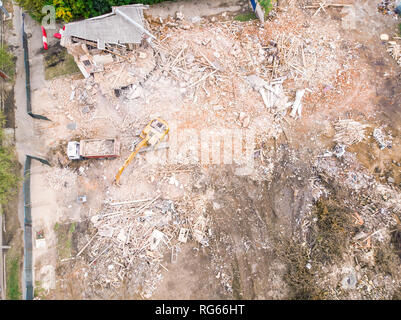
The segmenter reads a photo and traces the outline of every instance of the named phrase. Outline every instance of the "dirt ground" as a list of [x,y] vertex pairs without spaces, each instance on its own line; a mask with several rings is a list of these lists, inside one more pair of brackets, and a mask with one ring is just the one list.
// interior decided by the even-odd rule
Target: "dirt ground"
[[[155,16],[149,19],[150,28],[159,40],[156,48],[142,48],[143,57],[130,64],[115,64],[105,73],[88,80],[73,76],[41,82],[33,93],[34,112],[48,116],[53,122],[35,122],[34,131],[40,142],[39,150],[52,162],[52,168],[34,164],[32,178],[32,212],[35,231],[44,231],[45,243],[39,241],[34,251],[36,284],[46,291],[42,298],[75,299],[111,298],[118,299],[391,299],[400,286],[399,263],[399,230],[401,170],[400,131],[400,67],[387,51],[387,44],[379,39],[382,33],[395,35],[398,20],[378,13],[376,1],[344,1],[353,7],[329,8],[315,15],[316,9],[303,9],[293,1],[280,1],[280,9],[262,27],[258,21],[233,22],[234,13],[215,12],[197,24],[191,22],[193,4],[182,3],[185,21],[167,20],[160,24]],[[174,203],[178,225],[191,227],[198,216],[207,216],[206,243],[198,243],[192,234],[187,243],[178,243],[176,230],[164,228],[174,236],[160,250],[163,258],[157,263],[145,256],[141,265],[128,267],[108,254],[106,235],[97,237],[80,257],[74,257],[97,232],[93,217],[109,213],[107,203],[153,198],[157,195]],[[200,155],[190,149],[192,141],[183,130],[188,128],[198,133],[205,129],[223,136],[232,130],[253,135],[255,145],[250,158],[230,164],[200,163]],[[115,174],[130,150],[133,141],[149,120],[160,116],[170,124],[169,150],[139,155],[123,173],[121,187],[113,184]],[[292,102],[297,90],[306,88],[301,117],[282,116],[272,108],[266,108],[259,93],[251,88],[246,79],[253,73],[268,81],[287,75],[282,87]],[[68,140],[118,137],[121,141],[121,157],[113,160],[87,160],[73,163],[66,158],[65,150]],[[341,158],[324,155],[334,147],[335,124],[338,119],[351,119],[369,125],[364,140],[348,147]],[[274,42],[285,48],[278,66],[271,69],[266,62],[265,50],[273,50]],[[113,85],[123,80],[124,71],[136,74],[135,85],[116,94]],[[372,136],[374,128],[379,127],[391,138],[391,146],[381,150]],[[71,258],[60,257],[60,235],[57,230],[72,231],[66,238]],[[121,284],[113,270],[122,264],[126,277]],[[212,140],[208,159],[221,149],[218,141]],[[177,261],[172,261],[170,248],[178,245]],[[77,197],[86,194],[88,201],[84,204],[77,202]],[[296,67],[289,65],[293,56],[299,57]],[[135,279],[136,269],[144,270],[139,280]],[[69,226],[55,229],[55,224]],[[201,78],[212,72],[208,79]]]

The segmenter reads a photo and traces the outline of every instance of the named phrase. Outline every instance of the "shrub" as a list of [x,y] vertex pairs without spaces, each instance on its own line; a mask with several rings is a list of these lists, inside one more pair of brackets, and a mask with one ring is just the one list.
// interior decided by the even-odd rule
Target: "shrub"
[[259,0],[259,2],[261,6],[265,11],[265,16],[267,16],[269,14],[273,7],[276,0]]
[[[14,152],[12,148],[3,146],[1,144],[0,149],[0,204],[6,204],[11,196],[16,194],[18,189],[19,181],[20,180],[17,174],[16,158]],[[5,122],[5,116],[0,112],[0,141],[3,141],[4,135],[3,130],[3,126]]]
[[337,258],[340,258],[343,252],[346,248],[349,240],[350,226],[351,225],[349,215],[345,210],[337,205],[335,201],[326,200],[326,201],[321,200],[316,203],[316,208],[315,212],[317,220],[316,223],[316,229],[313,231],[311,236],[313,240],[312,253],[313,258],[322,263],[328,262]]
[[9,52],[7,47],[6,46],[2,46],[1,48],[0,46],[0,66],[1,70],[7,74],[10,78],[13,78],[15,73],[15,67],[14,56]]
[[46,15],[42,13],[42,8],[47,5],[52,5],[55,7],[57,19],[66,22],[83,18],[95,17],[110,12],[112,6],[118,6],[138,3],[151,5],[162,2],[167,0],[14,0],[17,4],[27,10],[35,20],[40,21]]

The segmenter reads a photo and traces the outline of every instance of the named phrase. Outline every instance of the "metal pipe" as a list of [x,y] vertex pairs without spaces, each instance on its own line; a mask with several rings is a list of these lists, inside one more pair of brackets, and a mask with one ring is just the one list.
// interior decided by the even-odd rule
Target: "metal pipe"
[[156,39],[157,38],[153,35],[142,26],[135,21],[127,15],[121,11],[117,8],[115,12],[121,16],[132,24],[139,28],[142,31],[149,36],[154,39]]

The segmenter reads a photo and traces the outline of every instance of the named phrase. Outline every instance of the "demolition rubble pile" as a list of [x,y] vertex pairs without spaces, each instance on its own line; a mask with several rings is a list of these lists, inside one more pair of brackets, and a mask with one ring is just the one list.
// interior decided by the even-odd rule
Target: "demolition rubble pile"
[[381,128],[375,128],[372,135],[374,140],[378,143],[380,149],[382,150],[387,147],[390,148],[391,148],[392,144],[392,139],[391,135],[385,133],[383,128],[379,127]]
[[369,126],[358,122],[351,119],[339,119],[335,124],[335,128],[336,132],[334,138],[335,142],[343,144],[347,146],[358,143],[364,140],[366,135],[366,128]]
[[387,50],[393,58],[397,63],[397,64],[401,66],[401,44],[395,41],[389,41],[388,44],[388,50]]
[[[182,105],[193,106],[192,111],[200,121],[207,121],[211,126],[222,120],[232,123],[239,119],[240,125],[245,128],[252,126],[257,129],[254,119],[264,114],[263,118],[257,125],[261,128],[266,128],[268,122],[272,123],[273,117],[282,116],[288,113],[295,118],[302,115],[303,99],[321,85],[334,78],[341,67],[338,61],[342,58],[333,55],[339,45],[339,40],[320,36],[317,41],[310,41],[316,37],[315,31],[306,29],[304,38],[298,34],[260,28],[258,22],[218,21],[201,23],[185,21],[185,16],[163,21],[153,21],[149,18],[149,29],[158,38],[149,45],[124,53],[114,54],[113,59],[99,59],[99,50],[83,46],[85,50],[77,52],[97,61],[102,67],[87,79],[75,81],[71,86],[72,92],[60,95],[59,109],[67,110],[66,115],[70,121],[76,121],[81,135],[93,135],[97,132],[89,132],[86,124],[95,120],[110,120],[117,132],[123,132],[131,123],[150,114],[171,114],[180,110]],[[98,105],[103,99],[97,92],[112,99],[116,104],[107,107],[107,115],[99,114]],[[56,80],[52,91],[54,95],[68,90]],[[270,110],[271,118],[265,116],[264,106]],[[281,131],[274,131],[268,133],[276,137]],[[283,20],[294,18],[283,14]],[[133,139],[132,134],[127,133],[127,139]],[[230,115],[235,115],[236,119],[230,119]],[[123,98],[116,102],[115,97]],[[198,115],[204,111],[204,117]],[[224,117],[215,116],[223,113]],[[257,82],[248,81],[252,78]],[[347,68],[347,62],[342,66]]]
[[87,144],[85,152],[88,154],[107,155],[113,154],[114,150],[114,143],[112,140],[108,139],[106,140],[92,140],[92,142]]
[[47,183],[51,188],[53,190],[58,191],[62,190],[67,187],[70,188],[76,184],[77,182],[77,175],[71,169],[67,168],[62,168],[54,167],[53,170],[49,171],[46,175],[45,179]]
[[385,15],[392,14],[394,14],[395,1],[393,0],[382,0],[379,4],[378,2],[377,8],[379,12]]
[[[319,176],[315,178],[315,184],[319,185],[321,194],[330,193],[326,188],[329,181],[336,181],[336,186],[346,190],[351,194],[359,194],[359,197],[346,199],[348,207],[356,209],[364,221],[365,232],[373,232],[383,228],[387,228],[395,223],[394,217],[401,214],[401,196],[397,190],[388,185],[379,182],[359,164],[355,155],[351,153],[346,153],[343,157],[343,165],[340,167],[335,164],[336,160],[334,158],[318,157],[315,162],[315,167]],[[326,187],[322,186],[321,182],[326,182]]]
[[131,289],[144,298],[150,298],[158,281],[162,279],[160,272],[162,268],[168,271],[162,264],[163,257],[169,250],[171,254],[171,262],[176,264],[181,244],[193,239],[202,245],[208,246],[206,231],[207,219],[202,215],[190,217],[176,209],[173,200],[162,200],[160,195],[153,199],[116,202],[105,201],[103,210],[96,215],[92,216],[90,220],[95,230],[95,234],[80,241],[82,247],[78,253],[77,258],[82,255],[88,263],[85,276],[93,288],[102,289],[118,289],[125,281],[129,283]]

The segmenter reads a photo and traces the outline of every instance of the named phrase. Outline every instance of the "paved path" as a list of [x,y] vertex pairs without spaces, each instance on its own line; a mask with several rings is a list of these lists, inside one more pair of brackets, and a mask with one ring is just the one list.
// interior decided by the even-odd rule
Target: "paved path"
[[5,290],[6,286],[5,285],[5,279],[4,260],[4,254],[2,248],[3,244],[2,240],[3,232],[3,224],[2,213],[0,213],[0,259],[0,300],[5,300],[5,295],[6,297]]
[[[42,120],[32,119],[27,113],[26,106],[26,98],[25,77],[24,54],[22,43],[22,11],[20,7],[14,5],[13,23],[15,36],[11,37],[9,42],[18,47],[15,53],[17,57],[16,68],[16,80],[14,89],[16,110],[15,113],[16,133],[16,149],[19,161],[22,166],[21,174],[23,175],[23,171],[25,160],[27,154],[35,156],[45,154],[46,147],[42,142],[34,126],[39,126]],[[42,34],[40,25],[33,20],[27,13],[25,16],[25,31],[28,35],[28,43],[29,51],[31,94],[33,98],[35,91],[45,86],[45,78],[43,62],[43,55],[40,51],[42,47]],[[22,188],[20,189],[19,200],[18,213],[21,225],[23,228],[24,220],[24,206]],[[21,284],[24,300],[26,295],[25,284],[25,278],[23,273]],[[47,29],[48,35],[53,34],[56,30]],[[56,41],[49,36],[49,42]],[[33,112],[37,111],[33,102]]]

